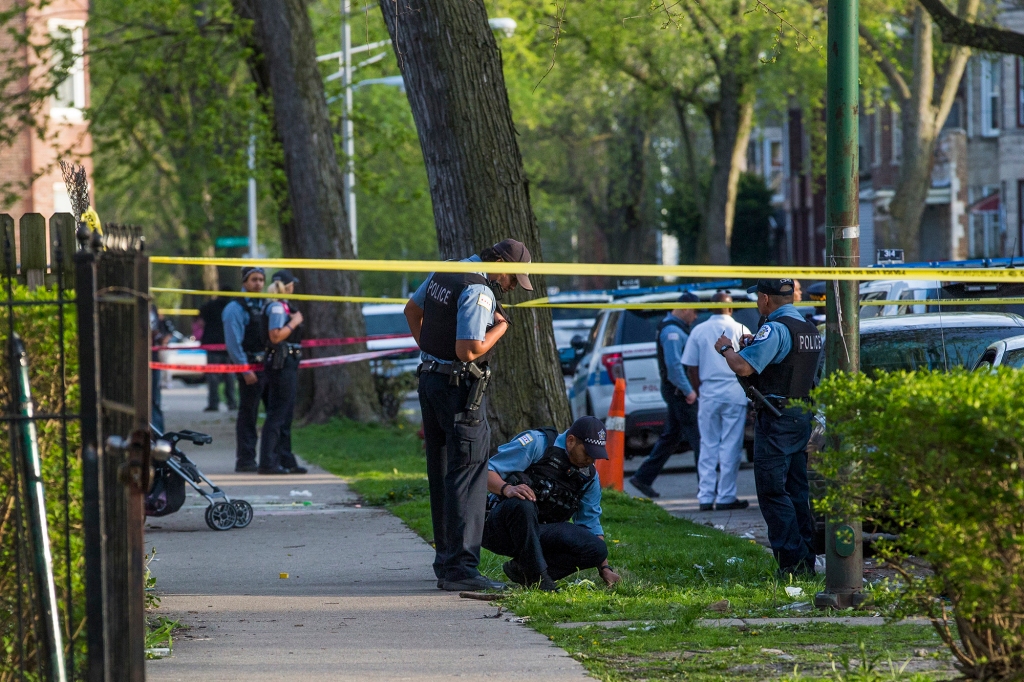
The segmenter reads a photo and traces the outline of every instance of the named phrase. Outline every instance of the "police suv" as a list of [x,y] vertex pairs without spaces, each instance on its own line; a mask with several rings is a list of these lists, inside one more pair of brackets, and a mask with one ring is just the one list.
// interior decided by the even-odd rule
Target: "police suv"
[[[667,407],[661,395],[655,336],[658,325],[669,310],[607,309],[601,311],[592,327],[573,377],[569,395],[573,420],[588,414],[606,420],[612,397],[616,378],[626,379],[625,414],[626,457],[646,454],[653,446],[662,432],[667,415]],[[675,291],[617,299],[624,303],[660,303],[677,301],[682,292]],[[727,289],[735,301],[751,300],[745,290]],[[716,289],[692,291],[703,300],[710,300]],[[750,323],[737,312],[735,318],[753,329]],[[748,460],[752,451],[752,437],[748,446]],[[707,319],[708,314],[703,312],[697,322]],[[756,327],[757,312],[752,310],[754,321]]]

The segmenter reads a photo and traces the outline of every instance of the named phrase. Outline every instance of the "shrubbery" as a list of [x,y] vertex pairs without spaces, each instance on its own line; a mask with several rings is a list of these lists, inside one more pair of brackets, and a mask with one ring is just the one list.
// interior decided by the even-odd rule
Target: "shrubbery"
[[821,507],[843,515],[857,515],[899,534],[899,541],[877,544],[878,553],[905,576],[894,615],[928,614],[968,678],[990,680],[1024,679],[1024,371],[1002,369],[992,372],[928,372],[881,374],[875,377],[836,374],[824,381],[814,396],[824,407],[830,436],[837,436],[842,446],[822,453],[819,469],[832,483]]
[[[70,503],[67,507],[70,535],[71,565],[65,560],[65,469],[60,422],[53,420],[37,422],[56,586],[66,646],[74,638],[78,672],[84,651],[84,567],[81,519],[80,431],[77,419],[68,423],[67,495]],[[25,638],[19,646],[18,604],[19,586],[16,579],[17,515],[14,498],[10,444],[6,424],[0,442],[0,648],[0,680],[17,678],[22,645],[25,652],[25,663],[32,675],[36,661],[30,611],[24,611]],[[60,384],[57,310],[55,306],[31,307],[14,307],[14,330],[21,336],[28,353],[32,393],[37,413],[57,413],[60,408]],[[79,408],[77,329],[74,305],[65,307],[65,338],[67,401],[68,414],[77,413]],[[9,328],[5,311],[0,317],[0,401],[6,413],[11,400],[7,350]],[[17,301],[56,300],[54,289],[39,289],[30,293],[22,286],[15,286],[14,296]],[[21,583],[22,609],[27,609],[31,580]],[[72,613],[69,618],[65,610],[69,570],[71,579]],[[22,566],[25,575],[32,566]]]

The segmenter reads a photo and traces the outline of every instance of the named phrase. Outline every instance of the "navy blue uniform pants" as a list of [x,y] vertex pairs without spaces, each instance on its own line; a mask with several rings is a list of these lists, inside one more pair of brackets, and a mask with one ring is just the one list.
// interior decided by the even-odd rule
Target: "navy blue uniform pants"
[[260,401],[266,405],[267,397],[267,381],[266,372],[256,372],[257,382],[251,385],[246,384],[240,373],[238,377],[239,399],[238,413],[236,423],[236,466],[243,465],[251,465],[256,463],[256,449],[258,437],[258,428],[257,424]]
[[436,553],[433,567],[437,579],[456,581],[477,576],[486,505],[486,482],[490,432],[486,417],[486,398],[476,412],[468,413],[464,410],[470,388],[463,382],[458,386],[450,386],[448,376],[433,371],[420,374],[418,391],[422,414],[434,541]]
[[608,554],[605,542],[585,528],[566,522],[541,524],[538,519],[538,511],[536,502],[514,498],[508,498],[498,503],[488,514],[484,528],[483,547],[494,553],[512,557],[531,583],[537,581],[545,570],[552,580],[559,580],[580,570],[598,567],[604,562]]
[[811,415],[800,407],[790,407],[782,410],[782,416],[777,418],[762,409],[758,413],[755,426],[754,467],[756,490],[761,512],[768,528],[769,540],[774,554],[782,570],[813,570],[815,557],[813,549],[813,521],[810,508],[806,448],[811,432]]
[[667,405],[668,411],[664,429],[654,448],[633,476],[640,482],[650,486],[661,472],[668,459],[677,452],[682,443],[686,441],[694,451],[695,464],[699,458],[700,438],[698,423],[698,403],[687,404],[684,396],[670,384],[667,389],[663,386],[662,395]]
[[[206,380],[208,391],[208,402],[207,409],[214,410],[219,409],[220,399],[219,392],[221,383],[223,384],[226,401],[229,411],[237,409],[237,401],[235,393],[235,380],[234,375],[225,373],[207,373]],[[207,351],[207,364],[229,364],[230,360],[226,351]]]
[[297,462],[291,451],[290,433],[297,393],[297,383],[299,358],[294,355],[289,355],[281,369],[273,369],[268,365],[265,371],[267,386],[267,414],[261,435],[259,465],[259,469],[274,469],[279,466],[289,468],[297,466]]

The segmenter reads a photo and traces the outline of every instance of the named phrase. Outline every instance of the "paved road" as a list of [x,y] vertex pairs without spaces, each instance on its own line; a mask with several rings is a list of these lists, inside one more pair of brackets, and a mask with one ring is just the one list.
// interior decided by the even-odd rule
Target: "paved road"
[[[156,614],[178,619],[191,627],[175,643],[172,657],[147,663],[149,680],[387,680],[508,679],[511,670],[517,678],[550,682],[587,679],[583,667],[538,632],[495,615],[498,608],[437,590],[430,566],[434,552],[395,517],[382,510],[356,506],[356,498],[338,478],[316,468],[306,475],[282,478],[233,473],[233,421],[229,415],[198,412],[206,404],[201,389],[171,388],[163,393],[168,429],[191,428],[213,434],[214,445],[186,450],[203,471],[231,495],[249,500],[257,510],[251,527],[223,532],[210,531],[203,522],[204,499],[190,496],[184,508],[174,515],[148,520],[146,535],[147,547],[156,547],[157,559],[151,565],[162,601]],[[311,493],[293,497],[291,491]]]
[[[752,468],[740,469],[737,480],[738,498],[749,500],[750,507],[740,511],[700,512],[697,497],[697,478],[693,468],[693,451],[670,458],[666,468],[683,472],[663,474],[657,478],[653,486],[662,496],[654,501],[675,516],[689,519],[697,523],[712,525],[740,537],[750,533],[756,541],[768,547],[767,528],[758,506]],[[628,483],[629,472],[639,466],[639,460],[632,460],[626,464],[626,490],[637,497],[643,495]]]

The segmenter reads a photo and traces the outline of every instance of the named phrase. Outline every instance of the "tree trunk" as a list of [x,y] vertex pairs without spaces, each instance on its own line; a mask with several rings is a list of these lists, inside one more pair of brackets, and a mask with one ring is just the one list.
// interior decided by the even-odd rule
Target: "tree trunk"
[[647,188],[647,169],[651,122],[644,111],[629,111],[618,117],[619,133],[610,140],[609,182],[607,188],[607,200],[608,214],[604,232],[611,261],[623,263],[653,263],[656,250],[652,222],[645,219],[644,211]]
[[[903,155],[893,197],[889,205],[889,244],[904,249],[906,259],[911,262],[919,259],[922,236],[921,223],[931,182],[931,174],[938,137],[949,114],[970,53],[967,47],[954,47],[946,59],[943,71],[937,76],[934,64],[933,18],[920,4],[916,4],[913,25],[913,77],[908,86],[896,66],[885,57],[877,41],[865,27],[859,31],[879,59],[879,67],[890,83],[901,108],[903,131]],[[979,0],[959,0],[958,14],[964,19],[973,19],[978,12]]]
[[732,233],[739,177],[746,153],[752,127],[753,103],[747,91],[749,87],[737,70],[745,66],[728,67],[729,63],[739,58],[730,51],[721,59],[727,68],[720,72],[720,98],[712,105],[706,105],[705,110],[713,140],[714,165],[708,194],[703,233],[706,244],[707,260],[712,264],[729,264]]
[[[504,83],[501,55],[488,23],[486,9],[482,0],[379,0],[402,74],[421,144],[430,185],[440,253],[443,258],[464,258],[508,237],[525,242],[535,260],[542,260],[538,227],[530,205],[529,192]],[[549,425],[566,429],[571,419],[557,356],[549,310],[515,310],[513,326],[499,343],[491,364],[495,378],[489,391],[489,413],[493,445],[504,442],[523,429]],[[545,292],[544,277],[530,277],[539,295]],[[517,289],[512,300],[526,299]]]
[[[304,0],[235,0],[239,14],[254,21],[254,33],[273,100],[275,128],[283,150],[291,218],[289,226],[282,226],[282,249],[286,257],[340,259],[353,257],[342,193],[342,177],[335,150],[321,76],[316,63],[315,40]],[[362,421],[379,419],[379,406],[368,365],[363,362],[308,371],[303,381],[312,383],[305,420],[319,422],[339,415]],[[303,303],[307,336],[317,338],[363,336],[365,325],[358,304]],[[299,273],[301,291],[333,295],[360,295],[357,274],[322,270],[307,270]]]

